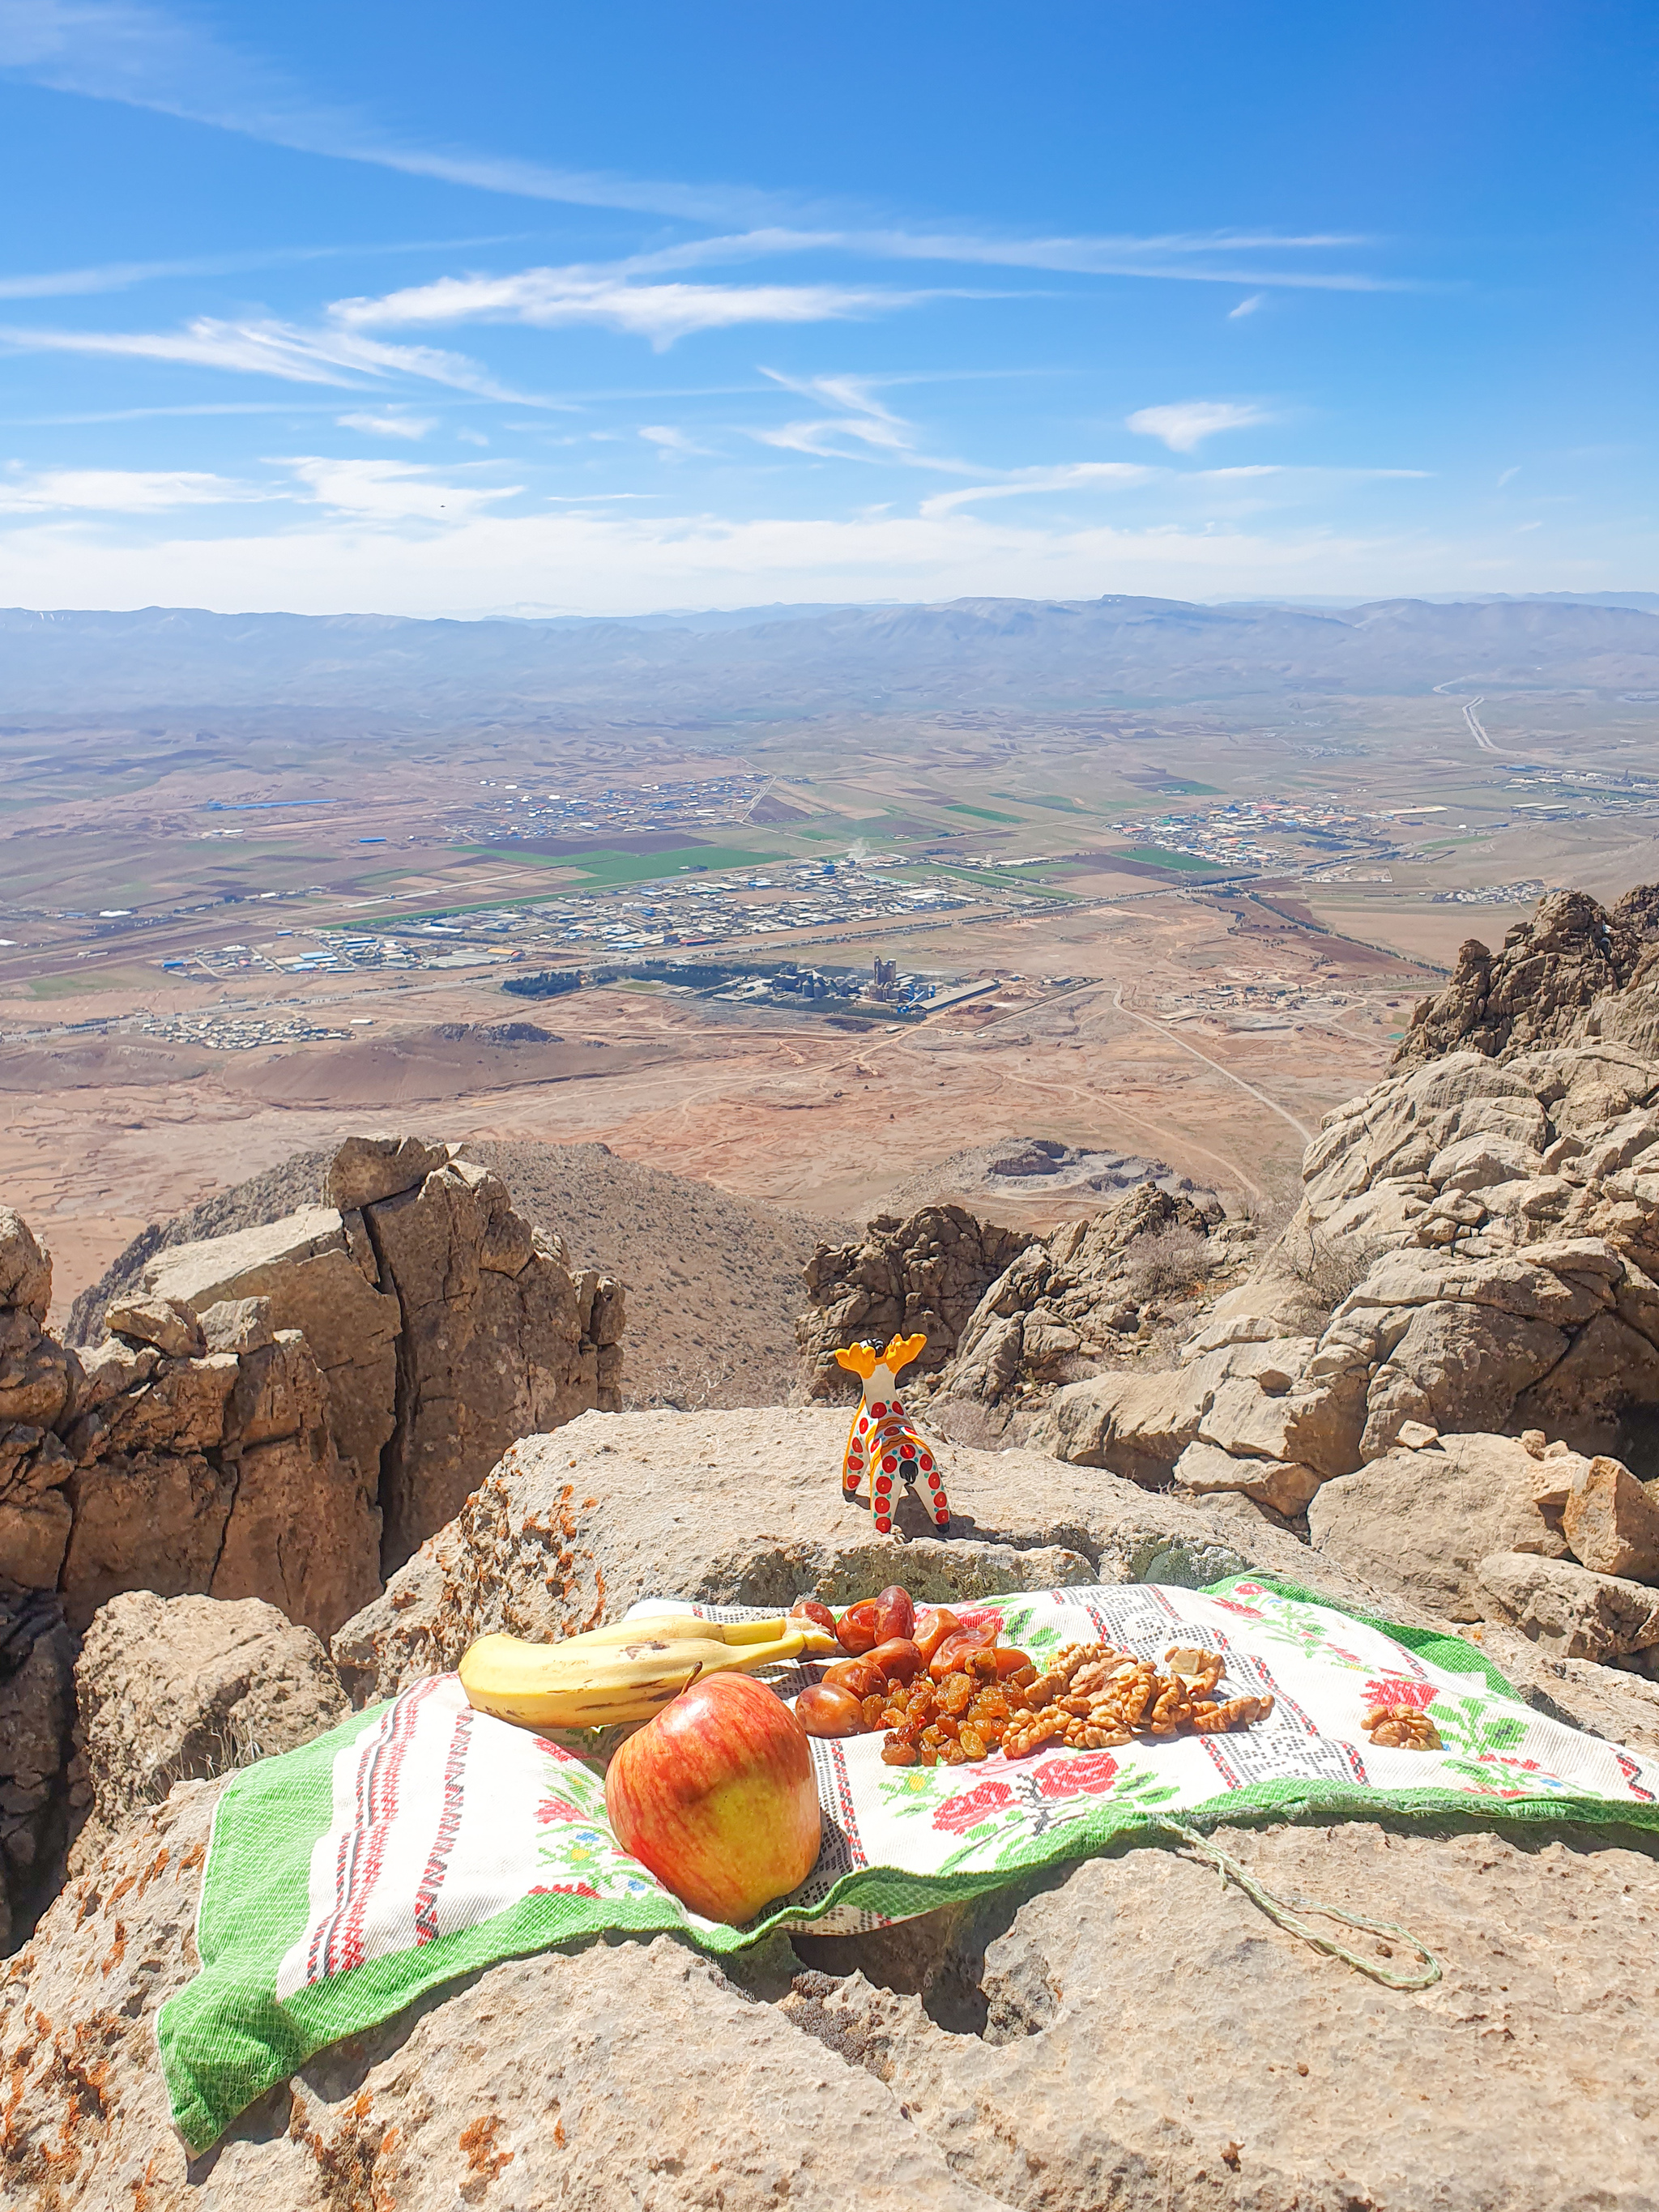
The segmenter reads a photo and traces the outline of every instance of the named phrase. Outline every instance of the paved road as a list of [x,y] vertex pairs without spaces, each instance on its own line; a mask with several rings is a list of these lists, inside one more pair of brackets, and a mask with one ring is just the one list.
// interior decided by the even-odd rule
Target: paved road
[[1464,705],[1462,711],[1469,732],[1474,738],[1478,746],[1486,750],[1495,753],[1499,750],[1490,738],[1474,710],[1483,701],[1483,694]]

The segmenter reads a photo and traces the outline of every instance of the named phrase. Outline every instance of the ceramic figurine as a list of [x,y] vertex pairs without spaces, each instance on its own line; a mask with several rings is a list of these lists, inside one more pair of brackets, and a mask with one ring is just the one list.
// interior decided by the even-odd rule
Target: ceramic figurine
[[898,1396],[896,1371],[913,1361],[926,1346],[926,1336],[892,1337],[884,1349],[865,1342],[835,1352],[838,1364],[862,1379],[862,1399],[850,1427],[843,1460],[843,1495],[849,1502],[859,1503],[860,1481],[867,1471],[870,1480],[869,1502],[878,1534],[890,1534],[898,1483],[926,1483],[926,1502],[938,1528],[948,1528],[951,1517],[948,1499],[933,1453],[914,1427]]

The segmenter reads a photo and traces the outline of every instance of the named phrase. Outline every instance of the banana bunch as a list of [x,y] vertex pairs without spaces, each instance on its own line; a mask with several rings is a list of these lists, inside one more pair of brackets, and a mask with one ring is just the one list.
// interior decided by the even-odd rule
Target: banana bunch
[[700,1674],[735,1668],[747,1671],[805,1656],[841,1652],[835,1638],[808,1620],[793,1617],[733,1623],[708,1622],[685,1613],[666,1613],[627,1620],[550,1644],[534,1644],[500,1632],[474,1642],[459,1663],[459,1678],[472,1708],[537,1730],[600,1729],[650,1719]]

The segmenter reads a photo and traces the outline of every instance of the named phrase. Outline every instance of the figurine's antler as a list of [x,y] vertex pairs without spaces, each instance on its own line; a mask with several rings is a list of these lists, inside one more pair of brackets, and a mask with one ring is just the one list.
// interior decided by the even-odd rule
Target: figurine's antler
[[896,1334],[889,1341],[881,1355],[881,1362],[895,1373],[915,1359],[926,1347],[927,1340],[924,1334],[905,1338]]
[[848,1347],[836,1349],[835,1360],[846,1370],[867,1380],[884,1357],[875,1346],[866,1343],[859,1343]]

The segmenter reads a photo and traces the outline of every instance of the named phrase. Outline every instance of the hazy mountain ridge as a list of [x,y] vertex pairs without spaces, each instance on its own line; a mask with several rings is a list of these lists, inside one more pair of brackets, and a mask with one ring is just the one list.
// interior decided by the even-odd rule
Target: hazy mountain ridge
[[190,608],[126,611],[0,610],[0,713],[299,707],[481,711],[557,707],[718,715],[776,705],[792,709],[1133,702],[1279,694],[1292,689],[1408,695],[1448,683],[1521,690],[1659,688],[1659,621],[1639,609],[1540,599],[1439,603],[1398,598],[1340,610],[1260,604],[1220,605],[1115,595],[1089,601],[966,599],[944,604],[842,608],[704,629],[596,618],[428,620],[377,615],[222,615]]

